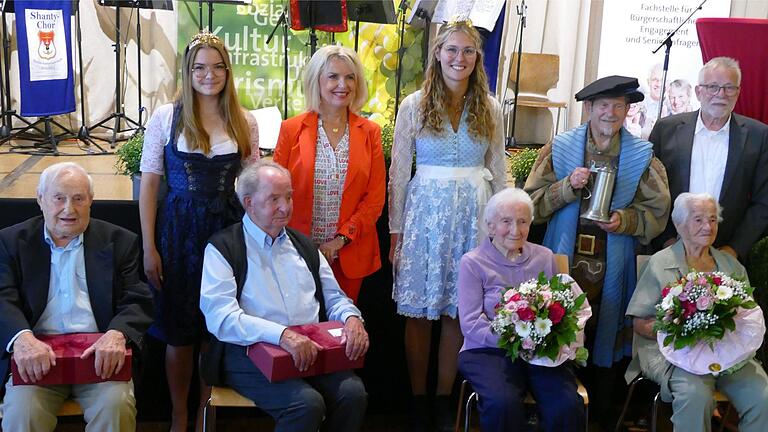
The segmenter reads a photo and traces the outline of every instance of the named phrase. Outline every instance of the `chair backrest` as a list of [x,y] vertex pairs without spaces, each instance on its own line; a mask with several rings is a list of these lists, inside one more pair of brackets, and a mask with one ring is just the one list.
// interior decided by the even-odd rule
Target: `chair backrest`
[[564,274],[569,274],[569,269],[568,256],[563,254],[554,254],[557,266],[558,272]]
[[274,106],[272,106],[254,110],[250,110],[251,114],[255,117],[258,125],[259,137],[259,146],[261,149],[274,150],[276,146],[279,134],[280,127],[282,120],[282,116],[278,108]]
[[[520,70],[520,83],[519,92],[527,96],[537,96],[547,99],[547,91],[556,86],[559,80],[559,56],[554,54],[530,53],[523,52]],[[518,54],[514,53],[511,60],[509,72],[508,84],[509,88],[514,89],[517,69]]]

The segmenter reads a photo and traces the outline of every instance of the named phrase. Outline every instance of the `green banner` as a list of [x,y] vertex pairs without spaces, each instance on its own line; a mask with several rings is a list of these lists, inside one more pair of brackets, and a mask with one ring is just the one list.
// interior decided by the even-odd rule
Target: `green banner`
[[[282,27],[278,29],[271,43],[266,43],[268,37],[288,3],[281,0],[255,0],[249,5],[215,5],[212,32],[221,37],[230,53],[235,81],[241,104],[248,109],[276,106],[283,111],[284,56]],[[394,96],[396,92],[396,78],[398,38],[397,26],[361,22],[358,52],[364,66],[369,90],[369,102],[362,108],[363,114],[383,126],[391,122],[394,112]],[[296,31],[288,29],[288,117],[304,112],[304,102],[301,85],[301,73],[310,56],[308,30]],[[418,89],[423,78],[422,67],[422,50],[423,30],[407,26],[403,39],[404,52],[402,70],[401,95],[405,96]],[[199,9],[196,2],[179,2],[178,43],[180,56],[193,35],[198,32]],[[348,22],[349,31],[344,33],[317,32],[319,46],[336,43],[353,48],[355,39],[354,22]],[[203,22],[207,23],[207,9],[203,8]]]

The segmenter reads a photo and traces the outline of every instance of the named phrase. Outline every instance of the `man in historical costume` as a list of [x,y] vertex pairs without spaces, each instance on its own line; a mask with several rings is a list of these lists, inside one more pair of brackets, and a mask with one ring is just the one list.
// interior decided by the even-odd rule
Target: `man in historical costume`
[[[768,125],[733,112],[740,91],[741,73],[738,63],[733,59],[725,57],[711,59],[701,70],[695,92],[701,104],[700,110],[664,118],[656,124],[649,138],[653,145],[654,152],[668,170],[671,196],[673,200],[682,192],[707,193],[718,198],[723,218],[714,246],[745,262],[754,243],[764,235],[768,226]],[[675,242],[678,234],[670,220],[665,230],[654,242],[657,251]]]
[[242,221],[214,234],[205,250],[200,304],[208,329],[215,338],[224,343],[223,362],[223,381],[274,417],[278,431],[316,431],[320,429],[344,432],[360,431],[367,404],[367,396],[362,381],[351,370],[271,383],[246,355],[246,347],[254,343],[265,342],[280,346],[292,355],[294,363],[299,370],[306,370],[317,360],[318,346],[309,338],[291,330],[287,326],[308,324],[328,319],[342,322],[347,357],[354,360],[367,352],[369,343],[360,312],[340,288],[327,261],[309,239],[299,232],[286,227],[293,211],[291,177],[289,171],[274,162],[259,161],[244,168],[238,177],[236,192],[246,212]]
[[[93,190],[91,177],[78,165],[73,163],[58,163],[42,171],[37,191],[39,204],[43,214],[0,231],[0,343],[3,348],[0,364],[0,376],[8,380],[11,352],[22,380],[29,384],[37,383],[50,371],[56,360],[52,348],[37,338],[40,334],[105,333],[82,356],[93,357],[96,374],[106,379],[119,372],[125,364],[126,345],[140,346],[144,334],[152,320],[152,297],[148,288],[139,278],[139,243],[136,235],[124,229],[100,220],[90,218]],[[88,431],[126,431],[135,429],[136,406],[132,381],[108,381],[91,384],[65,385],[14,385],[10,379],[5,386],[2,427],[6,431],[52,431],[56,426],[59,407],[68,397],[76,400],[82,408]]]
[[[590,352],[590,367],[583,377],[598,415],[590,417],[601,419],[610,402],[611,384],[619,374],[612,365],[631,355],[631,322],[625,321],[624,312],[636,285],[635,250],[638,244],[647,244],[665,228],[669,214],[670,199],[665,170],[662,164],[652,155],[652,144],[634,136],[622,127],[630,104],[643,101],[637,79],[619,76],[609,76],[595,81],[576,94],[576,101],[584,101],[589,122],[556,136],[552,142],[543,147],[525,186],[535,205],[534,223],[549,222],[543,244],[557,253],[568,255],[571,266],[571,274],[587,294],[594,313],[586,328],[586,344]],[[617,171],[610,206],[610,222],[596,222],[580,217],[589,207],[589,197],[596,193],[590,171],[591,166],[606,167]]]

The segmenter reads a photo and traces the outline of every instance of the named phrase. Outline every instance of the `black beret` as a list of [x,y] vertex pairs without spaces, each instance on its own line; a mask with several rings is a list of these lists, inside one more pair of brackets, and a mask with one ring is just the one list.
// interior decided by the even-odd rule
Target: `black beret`
[[593,100],[599,97],[617,97],[626,96],[631,104],[642,101],[644,98],[643,92],[638,91],[639,85],[637,78],[614,75],[601,78],[586,86],[575,95],[576,101]]

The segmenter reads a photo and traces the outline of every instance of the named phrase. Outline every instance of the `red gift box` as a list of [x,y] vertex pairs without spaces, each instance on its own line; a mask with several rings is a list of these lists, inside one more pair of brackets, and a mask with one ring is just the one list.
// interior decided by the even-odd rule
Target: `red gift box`
[[107,379],[103,379],[95,374],[95,352],[85,359],[79,359],[83,352],[101,337],[104,333],[71,333],[73,334],[49,335],[34,335],[37,339],[51,346],[56,356],[56,364],[41,380],[34,383],[30,382],[26,383],[22,380],[15,361],[11,360],[13,385],[53,385],[86,384],[107,381],[130,381],[132,372],[132,353],[130,348],[126,348],[126,355],[124,364],[120,372]]
[[278,346],[264,342],[250,345],[247,350],[247,355],[271,383],[294,378],[299,378],[319,375],[363,367],[364,361],[364,355],[354,361],[350,360],[345,353],[346,345],[341,343],[341,331],[344,325],[338,321],[327,321],[318,323],[287,327],[291,330],[308,337],[322,347],[314,364],[305,371],[300,371],[296,368],[291,354]]

